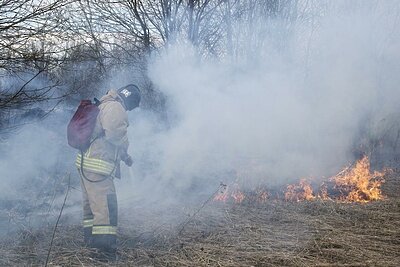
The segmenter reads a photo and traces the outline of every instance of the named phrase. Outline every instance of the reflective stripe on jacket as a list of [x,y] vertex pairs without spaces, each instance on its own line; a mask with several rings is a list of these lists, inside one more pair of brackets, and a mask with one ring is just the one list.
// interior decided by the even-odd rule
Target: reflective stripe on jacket
[[[98,159],[91,158],[86,156],[86,153],[83,158],[83,166],[82,166],[84,170],[103,175],[107,176],[111,176],[112,175],[115,168],[115,165],[106,161]],[[77,158],[75,163],[78,169],[81,169],[81,162],[82,164],[81,158],[81,154],[78,154]]]

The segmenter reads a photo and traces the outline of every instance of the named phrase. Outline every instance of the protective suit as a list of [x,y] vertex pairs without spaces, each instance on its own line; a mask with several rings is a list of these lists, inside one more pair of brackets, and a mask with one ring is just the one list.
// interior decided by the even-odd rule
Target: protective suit
[[129,144],[128,140],[127,131],[129,124],[126,110],[131,110],[127,106],[132,97],[129,93],[128,97],[120,93],[121,90],[110,90],[106,95],[101,98],[99,107],[100,111],[97,117],[96,124],[93,133],[90,147],[84,152],[83,157],[80,152],[76,159],[76,165],[80,173],[83,196],[83,217],[84,235],[85,243],[89,246],[98,249],[110,259],[115,259],[117,234],[118,214],[117,200],[114,183],[114,178],[120,178],[120,160],[124,161],[128,166],[132,166],[132,159],[127,153]]

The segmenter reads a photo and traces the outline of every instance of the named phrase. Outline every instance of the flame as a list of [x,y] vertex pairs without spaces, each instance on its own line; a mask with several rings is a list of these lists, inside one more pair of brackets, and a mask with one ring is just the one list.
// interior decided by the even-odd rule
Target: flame
[[[284,195],[284,200],[289,202],[310,201],[318,199],[325,200],[333,200],[351,202],[367,202],[385,199],[381,190],[381,186],[384,182],[383,176],[390,170],[386,169],[380,172],[377,171],[371,172],[369,158],[365,156],[354,164],[345,168],[336,175],[328,179],[319,186],[317,193],[315,193],[309,180],[303,178],[297,183],[287,185]],[[214,201],[241,203],[247,198],[246,202],[253,202],[264,203],[269,200],[274,196],[273,199],[282,199],[279,193],[274,194],[268,191],[263,187],[259,187],[251,192],[243,192],[240,188],[239,183],[235,182],[232,186],[224,186],[222,190],[215,194]]]
[[383,176],[387,173],[388,169],[381,172],[375,171],[371,174],[370,167],[370,162],[367,156],[364,156],[361,160],[357,161],[353,168],[348,167],[346,168],[335,176],[329,179],[335,184],[334,188],[340,191],[341,195],[339,196],[339,200],[345,201],[358,202],[366,202],[376,200],[381,200],[384,198],[381,191],[380,187],[384,182]]
[[331,199],[328,195],[328,188],[326,184],[324,183],[322,183],[320,187],[320,188],[319,192],[317,196],[318,198],[323,200],[327,200]]
[[221,188],[215,196],[214,199],[214,201],[218,201],[225,202],[227,201],[229,197],[228,192],[228,186],[225,186]]
[[264,203],[268,201],[269,197],[269,193],[267,191],[259,189],[259,190],[256,191],[257,197],[257,202],[262,203]]
[[232,191],[230,195],[233,199],[235,203],[241,203],[245,198],[245,196],[243,192],[242,193],[239,186],[236,182],[233,186],[233,187]]
[[231,186],[227,186],[220,191],[214,196],[213,200],[215,201],[224,202],[228,202],[241,203],[246,199],[250,202],[264,203],[267,202],[270,197],[269,193],[264,189],[260,188],[258,188],[254,191],[245,193],[240,189],[239,184],[235,183],[235,184]]
[[245,194],[241,191],[239,185],[236,183],[231,186],[232,187],[227,186],[217,193],[214,198],[214,201],[219,201],[226,202],[232,199],[235,203],[240,203],[246,198]]
[[303,178],[302,180],[301,178],[299,184],[291,184],[287,186],[287,189],[285,193],[285,200],[288,201],[295,201],[312,200],[316,199],[313,193],[313,190],[310,184],[307,180]]

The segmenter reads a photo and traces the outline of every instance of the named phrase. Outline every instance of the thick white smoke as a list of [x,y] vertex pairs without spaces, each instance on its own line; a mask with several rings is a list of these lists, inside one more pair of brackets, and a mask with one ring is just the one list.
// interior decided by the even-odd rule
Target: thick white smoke
[[[120,202],[137,196],[156,200],[189,192],[209,192],[217,188],[220,181],[228,183],[237,179],[251,187],[256,184],[275,185],[305,177],[329,176],[353,159],[353,149],[361,129],[368,129],[367,123],[377,121],[395,112],[400,98],[398,87],[400,83],[400,52],[399,1],[299,1],[299,19],[289,23],[285,20],[256,18],[251,23],[246,17],[233,23],[232,50],[229,54],[223,49],[218,57],[200,55],[202,51],[182,40],[170,45],[149,60],[149,77],[154,85],[167,96],[168,127],[153,114],[141,108],[130,113],[130,150],[135,162],[133,168],[123,168],[124,179],[117,183]],[[75,151],[66,145],[65,135],[66,119],[54,127],[47,122],[42,126],[35,125],[24,128],[3,144],[0,165],[2,184],[0,191],[4,197],[20,197],[19,190],[37,177],[46,175],[60,163],[60,170],[69,170],[73,173],[74,185],[78,186],[78,176],[73,165]],[[115,76],[110,86],[116,88],[135,81],[141,76],[126,70]]]
[[[280,184],[303,177],[319,177],[332,175],[354,158],[352,154],[360,129],[369,119],[381,118],[395,111],[400,94],[398,88],[400,63],[398,16],[392,9],[400,10],[395,2],[363,1],[364,5],[345,3],[332,3],[324,10],[309,11],[310,18],[315,12],[323,15],[310,21],[305,20],[292,28],[285,48],[275,47],[269,42],[284,30],[278,22],[272,33],[256,32],[251,35],[263,38],[257,42],[258,57],[254,57],[254,43],[245,40],[241,34],[248,26],[246,21],[237,22],[234,32],[237,40],[241,42],[234,57],[227,56],[222,59],[200,57],[196,48],[184,42],[178,42],[154,57],[149,67],[149,78],[168,97],[170,128],[162,132],[156,127],[157,121],[148,118],[146,114],[141,112],[134,113],[131,131],[132,143],[131,152],[137,161],[133,171],[136,182],[134,186],[138,191],[156,190],[161,183],[163,191],[166,185],[185,190],[192,189],[201,190],[217,186],[220,181],[231,181],[239,178],[241,183],[252,185],[260,183],[268,185]],[[255,27],[254,31],[261,30],[265,27]]]

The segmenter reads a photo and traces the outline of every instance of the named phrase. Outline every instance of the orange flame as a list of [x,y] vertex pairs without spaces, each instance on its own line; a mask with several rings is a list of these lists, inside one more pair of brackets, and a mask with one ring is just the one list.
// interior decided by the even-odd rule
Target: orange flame
[[242,193],[239,186],[236,182],[233,186],[233,187],[232,191],[230,195],[233,199],[235,203],[241,203],[245,198],[245,196],[243,192]]
[[367,156],[364,156],[361,160],[357,161],[353,168],[348,167],[335,176],[329,179],[335,183],[334,188],[339,190],[341,194],[338,199],[343,201],[362,202],[366,202],[374,200],[379,200],[383,199],[382,193],[380,188],[384,181],[383,176],[387,173],[388,169],[381,172],[375,171],[371,174],[370,167],[370,162]]
[[228,192],[228,186],[221,188],[221,190],[215,195],[214,200],[214,201],[218,201],[225,202],[227,201],[229,197]]
[[245,194],[241,191],[239,185],[236,183],[231,186],[232,187],[227,186],[217,193],[214,198],[214,201],[220,201],[225,202],[231,199],[236,203],[240,203],[246,198]]
[[319,192],[317,196],[318,198],[323,200],[327,200],[331,199],[328,195],[328,189],[326,184],[325,183],[321,183],[323,184],[320,187],[320,188]]
[[[370,172],[370,162],[367,155],[353,165],[354,167],[348,166],[339,173],[321,184],[319,188],[318,193],[314,194],[313,189],[310,182],[303,178],[296,184],[291,184],[287,185],[283,200],[292,202],[307,201],[311,201],[316,199],[327,200],[335,200],[353,202],[366,202],[385,199],[381,190],[381,186],[384,182],[383,176],[390,170],[384,170],[380,172],[376,171]],[[224,186],[222,190],[215,195],[214,201],[241,203],[246,199],[251,202],[253,201],[261,203],[264,203],[271,198],[272,194],[264,188],[258,188],[246,195],[240,188],[238,182],[230,186]],[[274,199],[281,199],[278,193]]]
[[311,200],[315,199],[315,197],[313,193],[313,190],[309,182],[305,179],[301,179],[299,183],[300,184],[291,184],[287,186],[287,189],[285,193],[285,200],[288,201],[296,201]]
[[257,201],[261,203],[263,203],[267,202],[268,198],[269,200],[269,195],[267,191],[262,190],[258,190],[257,193]]

